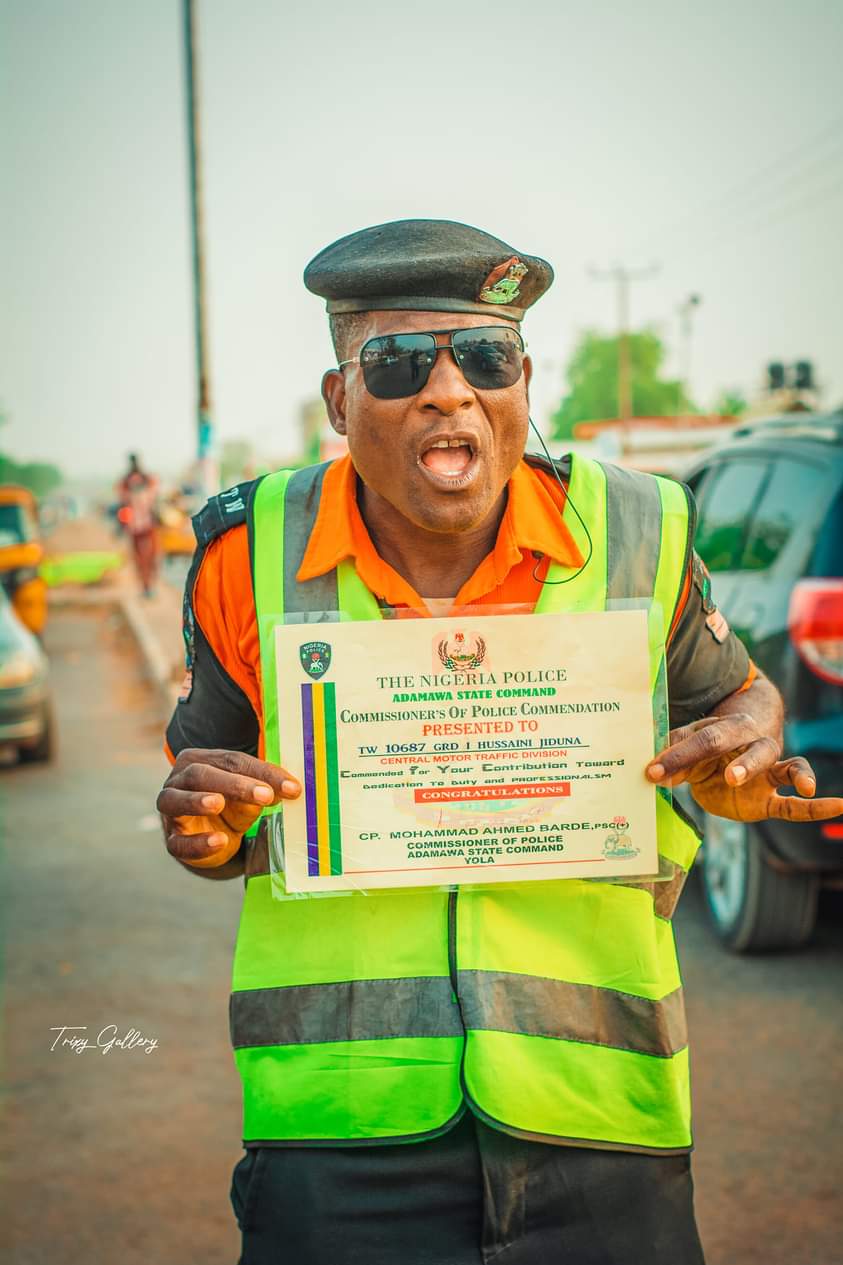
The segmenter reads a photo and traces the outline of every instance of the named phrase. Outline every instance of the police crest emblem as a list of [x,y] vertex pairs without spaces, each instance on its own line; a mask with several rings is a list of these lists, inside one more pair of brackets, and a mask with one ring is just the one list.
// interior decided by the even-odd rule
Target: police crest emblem
[[300,658],[301,664],[307,676],[313,679],[320,679],[330,667],[332,656],[331,645],[322,641],[311,641],[300,646]]
[[437,646],[437,654],[444,667],[449,670],[463,670],[477,668],[484,661],[486,654],[486,642],[479,634],[457,631],[449,636],[441,639]]
[[478,298],[482,301],[494,304],[510,304],[520,296],[520,282],[529,270],[518,257],[513,257],[497,267],[489,274],[480,290]]

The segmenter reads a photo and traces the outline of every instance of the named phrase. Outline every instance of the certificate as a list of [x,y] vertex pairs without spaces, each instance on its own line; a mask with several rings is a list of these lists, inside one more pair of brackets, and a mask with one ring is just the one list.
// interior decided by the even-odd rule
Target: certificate
[[275,641],[282,762],[303,782],[303,795],[283,805],[286,888],[293,893],[582,877],[601,878],[656,874],[658,867],[655,820],[656,792],[643,773],[655,750],[645,610],[611,612],[390,620],[276,627]]

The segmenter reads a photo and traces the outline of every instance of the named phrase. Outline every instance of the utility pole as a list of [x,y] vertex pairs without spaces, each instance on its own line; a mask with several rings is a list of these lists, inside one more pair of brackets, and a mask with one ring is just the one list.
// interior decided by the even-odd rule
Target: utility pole
[[647,268],[634,270],[616,264],[608,270],[589,269],[592,279],[615,282],[616,288],[618,339],[618,360],[617,379],[618,416],[621,422],[621,436],[622,452],[627,452],[629,437],[629,423],[632,413],[631,367],[629,341],[629,286],[631,282],[649,279],[657,274],[659,265],[653,264]]
[[217,482],[213,459],[213,432],[207,339],[202,188],[195,5],[193,0],[183,0],[188,151],[192,249],[196,392],[197,455],[203,494],[207,496],[216,490]]
[[[680,332],[680,388],[684,396],[689,397],[691,365],[691,347],[693,327],[692,317],[695,309],[701,302],[701,296],[696,293],[691,293],[678,308]],[[677,400],[677,412],[684,416],[687,412],[684,403],[679,407],[680,402]]]

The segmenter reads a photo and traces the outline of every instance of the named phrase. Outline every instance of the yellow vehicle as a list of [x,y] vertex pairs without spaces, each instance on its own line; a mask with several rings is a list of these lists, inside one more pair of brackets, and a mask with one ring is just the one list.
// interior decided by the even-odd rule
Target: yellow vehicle
[[157,535],[158,547],[163,557],[176,556],[192,557],[196,546],[196,539],[193,532],[190,515],[178,504],[164,502],[158,506],[158,520]]
[[0,583],[5,590],[19,619],[32,632],[40,636],[46,622],[47,608],[47,587],[39,572],[44,556],[44,549],[41,541],[36,497],[29,489],[19,485],[5,484],[0,486]]

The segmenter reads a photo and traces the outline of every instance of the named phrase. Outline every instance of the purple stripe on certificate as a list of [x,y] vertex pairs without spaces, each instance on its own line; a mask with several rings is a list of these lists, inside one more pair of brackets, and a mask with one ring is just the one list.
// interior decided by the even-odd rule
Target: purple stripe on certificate
[[316,805],[315,744],[313,725],[312,685],[308,683],[301,686],[301,697],[304,764],[304,780],[306,815],[308,875],[319,875],[318,832]]

